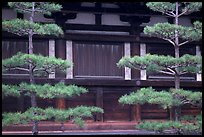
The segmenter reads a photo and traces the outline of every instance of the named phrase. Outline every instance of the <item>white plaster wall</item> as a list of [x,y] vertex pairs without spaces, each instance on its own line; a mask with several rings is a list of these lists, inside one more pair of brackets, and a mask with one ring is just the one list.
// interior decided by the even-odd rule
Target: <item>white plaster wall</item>
[[82,24],[95,24],[95,15],[90,13],[78,13],[76,18],[71,20],[67,20],[66,24],[67,23],[71,23]]
[[119,6],[115,4],[107,3],[102,3],[102,7],[107,8],[119,8]]
[[151,18],[150,16],[150,21],[147,23],[143,23],[139,26],[152,26],[157,23],[161,23],[168,22],[168,18],[159,16],[152,16]]
[[191,22],[191,20],[187,17],[179,17],[179,24],[182,25],[190,27],[194,26],[193,25]]
[[83,7],[95,7],[95,3],[93,2],[82,2],[81,5]]
[[9,20],[17,18],[17,12],[12,9],[2,9],[2,20]]
[[118,25],[129,26],[131,25],[127,22],[124,22],[120,21],[120,16],[119,15],[109,14],[103,14],[102,17],[102,25]]
[[[54,22],[54,20],[52,19],[45,18],[43,14],[39,13],[36,13],[34,17],[34,21],[37,22]],[[27,13],[24,14],[24,19],[30,20],[29,19],[30,15]]]

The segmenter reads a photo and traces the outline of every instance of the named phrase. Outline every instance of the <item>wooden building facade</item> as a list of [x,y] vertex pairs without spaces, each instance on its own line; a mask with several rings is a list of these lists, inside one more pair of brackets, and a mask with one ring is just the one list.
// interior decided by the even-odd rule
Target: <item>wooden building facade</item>
[[[150,10],[146,7],[145,2],[115,2],[111,3],[105,2],[74,2],[76,3],[60,2],[63,7],[62,12],[53,13],[50,17],[41,15],[37,15],[34,21],[41,22],[55,22],[63,28],[65,34],[61,37],[45,36],[34,36],[34,53],[46,56],[53,56],[72,61],[74,64],[73,68],[69,68],[65,74],[61,73],[57,71],[53,74],[46,77],[36,77],[36,83],[40,84],[47,83],[53,84],[62,81],[68,85],[73,84],[87,88],[89,92],[80,96],[67,99],[63,98],[48,100],[38,99],[38,106],[43,107],[51,106],[61,108],[67,108],[79,105],[97,106],[104,109],[104,113],[96,115],[94,119],[88,119],[92,121],[99,121],[103,122],[110,121],[136,121],[146,119],[169,119],[169,111],[162,109],[155,105],[146,104],[141,106],[137,105],[122,105],[118,103],[118,99],[123,95],[144,87],[150,86],[159,90],[174,87],[173,77],[157,74],[151,74],[147,75],[145,71],[140,71],[127,68],[118,68],[116,64],[123,56],[143,55],[147,53],[169,55],[174,55],[173,46],[167,42],[160,39],[147,37],[143,33],[144,26],[148,25],[152,25],[158,22],[172,22],[172,19]],[[20,37],[6,32],[2,32],[2,59],[10,57],[20,51],[27,54],[28,37]],[[17,98],[9,97],[2,100],[2,111],[23,111],[30,106],[30,99],[26,97]],[[193,75],[187,75],[181,78],[181,88],[193,90],[197,91],[202,89],[202,78],[198,73]],[[8,73],[2,74],[2,82],[6,84],[16,84],[25,81],[29,81],[28,75],[23,72],[17,71],[13,71]],[[202,42],[193,42],[180,48],[181,54],[187,54],[197,55],[201,54],[201,48]],[[8,20],[18,18],[28,19],[28,15],[17,13],[4,4],[2,11],[2,20]],[[191,26],[193,21],[202,19],[201,12],[185,16],[180,21],[181,24]],[[197,114],[201,111],[191,106],[186,106],[182,108],[182,114]]]

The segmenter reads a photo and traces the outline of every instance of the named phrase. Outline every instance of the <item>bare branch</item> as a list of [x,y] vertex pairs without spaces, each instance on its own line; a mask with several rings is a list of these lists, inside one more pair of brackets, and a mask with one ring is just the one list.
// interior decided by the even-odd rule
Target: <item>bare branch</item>
[[159,72],[162,73],[170,75],[174,75],[174,73],[169,72],[160,70]]
[[15,68],[8,68],[5,70],[20,70],[29,72],[29,69],[17,67],[13,67]]
[[178,74],[180,75],[187,74],[189,72],[184,71],[186,72],[182,72]]
[[178,46],[184,45],[185,44],[189,42],[188,40],[186,41],[185,41],[179,44]]
[[175,17],[175,13],[174,15],[173,11],[166,11],[165,14],[172,17]]
[[177,16],[179,17],[184,14],[189,10],[185,9],[185,11],[184,11]]
[[173,69],[169,68],[166,69],[170,71],[174,74],[175,74],[175,71]]
[[168,41],[175,46],[175,45],[174,41],[171,40],[166,38],[161,38]]

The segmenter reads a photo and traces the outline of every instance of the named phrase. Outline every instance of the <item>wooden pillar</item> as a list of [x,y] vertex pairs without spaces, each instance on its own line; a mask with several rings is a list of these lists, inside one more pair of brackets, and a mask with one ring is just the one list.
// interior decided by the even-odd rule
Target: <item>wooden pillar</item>
[[[137,122],[141,120],[141,105],[137,104],[133,104],[132,106],[131,104],[131,121],[137,121]],[[133,87],[131,91],[136,91],[140,88],[137,87],[134,87],[134,89]]]
[[[57,39],[56,41],[55,50],[56,48],[55,52],[55,56],[58,58],[62,58],[60,59],[66,60],[66,41],[62,39]],[[57,108],[62,109],[66,108],[65,98],[61,97],[63,98],[60,98],[56,99],[56,104]],[[58,78],[65,79],[66,77],[66,73],[61,73],[63,72],[56,71],[56,73],[55,77]]]
[[136,107],[136,121],[140,121],[141,119],[141,105],[137,104]]
[[137,121],[137,122],[141,120],[141,105],[137,104],[136,105],[132,105],[132,106],[131,110],[132,108],[131,113],[131,118],[132,116],[131,121]]
[[[103,89],[101,88],[97,88],[96,95],[96,106],[102,108],[103,110]],[[96,116],[96,121],[103,122],[104,121],[103,114],[104,113],[97,113]]]

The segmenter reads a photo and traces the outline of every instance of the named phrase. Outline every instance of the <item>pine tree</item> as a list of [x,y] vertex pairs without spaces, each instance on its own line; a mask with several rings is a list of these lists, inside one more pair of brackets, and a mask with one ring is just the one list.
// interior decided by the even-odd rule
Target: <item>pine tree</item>
[[64,72],[73,65],[72,62],[67,61],[53,57],[46,57],[41,55],[37,55],[33,54],[33,35],[54,35],[56,36],[63,35],[63,31],[58,25],[54,24],[43,24],[34,22],[35,13],[39,13],[47,15],[51,15],[52,12],[56,12],[61,10],[62,6],[58,4],[56,4],[49,2],[9,2],[8,5],[13,8],[18,12],[23,13],[28,13],[30,16],[29,20],[20,19],[16,19],[2,22],[2,26],[3,30],[7,31],[20,36],[27,35],[29,42],[28,54],[20,53],[20,52],[10,58],[6,59],[2,61],[2,72],[13,70],[21,70],[26,71],[29,75],[29,83],[22,83],[18,85],[8,85],[2,84],[2,98],[5,96],[14,96],[18,97],[21,95],[25,95],[30,96],[31,100],[31,108],[30,108],[24,112],[8,113],[4,113],[3,116],[2,125],[5,126],[12,124],[17,124],[24,123],[33,122],[33,126],[32,133],[34,135],[38,134],[38,121],[55,118],[55,120],[63,122],[69,119],[74,121],[77,125],[83,126],[83,117],[92,117],[95,112],[103,113],[103,109],[96,107],[91,107],[79,106],[75,108],[71,108],[67,110],[61,110],[49,107],[50,108],[42,109],[37,106],[36,97],[45,98],[67,97],[71,97],[79,94],[89,92],[85,88],[72,85],[67,86],[62,83],[59,83],[53,86],[49,84],[39,85],[35,84],[35,76],[40,75],[46,75],[54,73],[56,69],[60,70]]
[[170,75],[174,76],[175,89],[170,89],[170,91],[156,92],[152,88],[148,88],[142,89],[136,92],[129,95],[122,96],[119,100],[120,103],[127,104],[145,104],[143,103],[159,104],[165,108],[170,108],[175,107],[175,120],[178,121],[180,116],[180,106],[186,104],[190,104],[198,106],[202,108],[202,92],[194,92],[186,90],[180,89],[180,76],[189,73],[201,73],[202,69],[202,60],[201,56],[195,56],[187,54],[180,57],[179,52],[179,48],[187,43],[194,41],[198,41],[202,39],[202,23],[198,21],[194,22],[192,27],[188,27],[179,25],[179,17],[189,14],[193,12],[199,11],[202,6],[202,2],[177,2],[173,3],[169,2],[148,2],[146,5],[152,10],[162,13],[174,18],[175,21],[174,24],[166,23],[158,23],[151,26],[146,26],[143,32],[151,37],[155,37],[160,38],[169,42],[173,45],[175,53],[175,57],[169,56],[159,55],[155,55],[147,54],[143,56],[124,57],[116,64],[120,67],[128,67],[133,69],[142,70],[147,70],[147,73],[151,72],[152,73],[156,72]]

